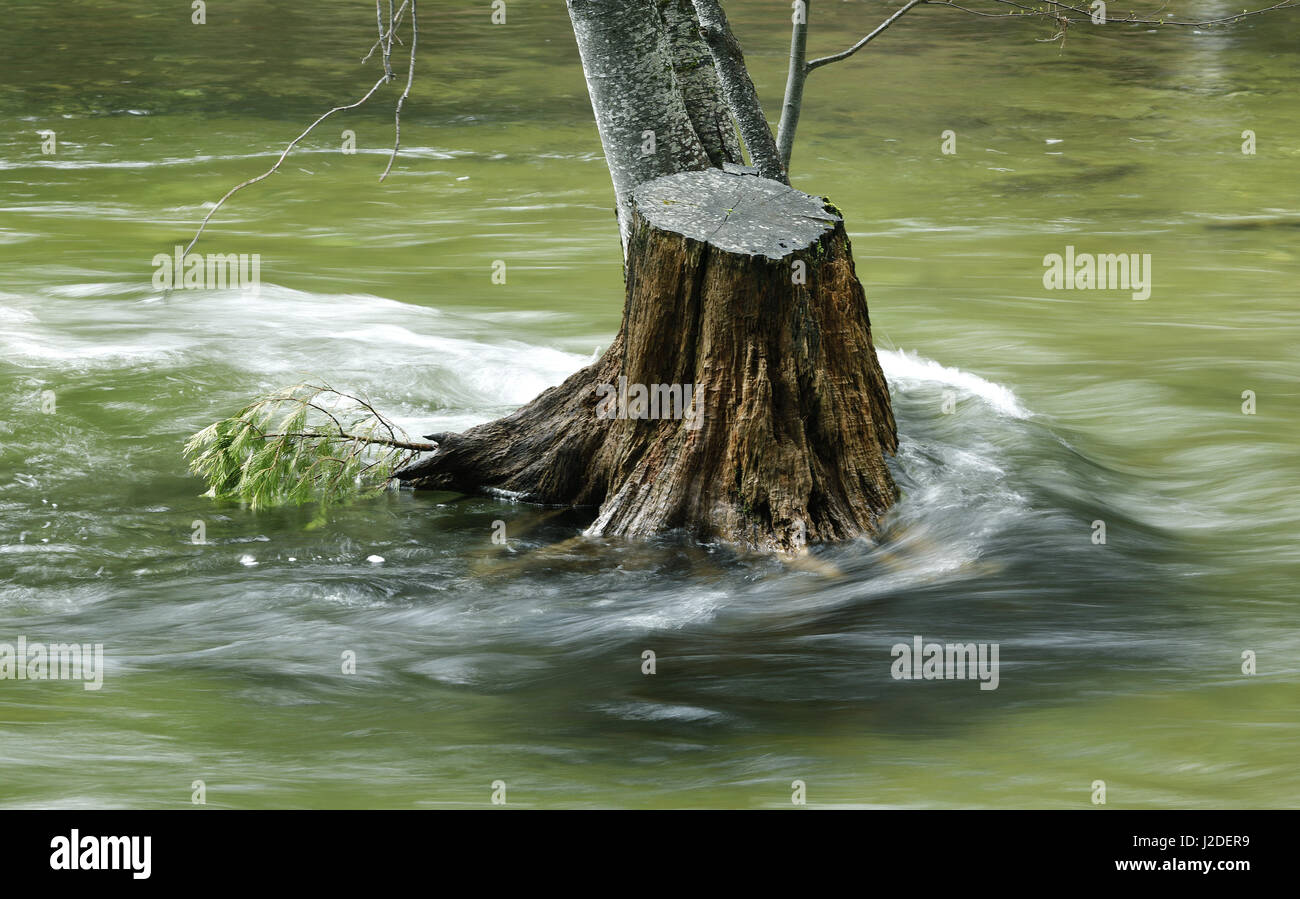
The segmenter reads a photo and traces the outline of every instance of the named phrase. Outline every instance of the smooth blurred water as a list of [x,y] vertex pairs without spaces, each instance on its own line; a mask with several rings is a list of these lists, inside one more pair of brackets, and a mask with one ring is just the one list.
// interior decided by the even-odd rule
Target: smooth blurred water
[[[200,251],[262,254],[261,291],[153,291],[151,258],[189,239],[208,202],[265,168],[315,114],[363,94],[375,75],[356,63],[371,41],[365,4],[210,4],[208,25],[190,26],[187,7],[41,2],[4,6],[0,43],[0,500],[0,638],[104,643],[104,689],[0,679],[0,803],[10,806],[184,806],[201,778],[211,806],[483,806],[500,778],[513,806],[789,806],[791,780],[805,780],[811,805],[1089,807],[1092,781],[1106,780],[1109,806],[1293,806],[1300,800],[1296,526],[1300,239],[1297,19],[1284,13],[1214,33],[1112,26],[1071,33],[1063,52],[1044,25],[979,20],[948,9],[917,9],[856,58],[812,75],[794,163],[794,185],[829,196],[846,213],[903,439],[893,468],[904,494],[879,545],[845,544],[798,565],[680,539],[629,542],[583,539],[584,516],[471,495],[395,493],[340,509],[320,528],[310,508],[257,513],[204,499],[179,454],[186,436],[260,392],[310,376],[369,394],[413,433],[462,428],[506,413],[581,366],[612,339],[621,315],[621,266],[610,190],[563,6],[514,0],[506,26],[491,26],[487,6],[423,3],[420,76],[403,120],[403,155],[382,186],[394,91],[321,127],[272,179],[240,193],[213,219]],[[1001,683],[893,681],[890,647],[917,634],[939,642],[999,642]],[[1043,290],[1043,257],[1065,249],[1152,254],[1154,293]],[[789,6],[772,1],[732,11],[770,115],[782,86]],[[879,3],[815,4],[815,52],[838,50],[888,14]],[[59,153],[43,157],[37,129],[57,130]],[[1172,10],[1188,17],[1228,10],[1205,2]],[[343,128],[356,130],[359,154],[338,152]],[[1258,675],[1241,674],[1242,651],[1258,653]],[[1256,131],[1258,154],[1241,154],[1242,130]],[[944,130],[957,132],[957,155],[939,153]],[[494,521],[507,522],[508,547],[491,542]],[[641,674],[643,650],[657,653],[657,674]],[[1242,414],[1242,391],[1255,391],[1258,414]],[[496,259],[509,265],[505,286],[489,279]],[[191,544],[193,521],[204,521],[208,545]],[[343,652],[357,653],[357,674],[340,673]]]

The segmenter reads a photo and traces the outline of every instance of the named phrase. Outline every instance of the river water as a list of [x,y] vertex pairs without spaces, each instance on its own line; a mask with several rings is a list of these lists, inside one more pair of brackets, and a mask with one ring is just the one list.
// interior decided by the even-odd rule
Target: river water
[[[1300,247],[1299,17],[1282,13],[1230,29],[1073,28],[1062,50],[1045,24],[978,19],[947,8],[916,9],[859,56],[812,74],[792,173],[795,186],[830,197],[846,214],[903,440],[893,468],[904,493],[879,544],[835,546],[802,566],[669,537],[638,542],[581,539],[584,517],[477,496],[396,492],[338,509],[319,527],[310,508],[255,512],[202,498],[179,453],[186,436],[261,392],[311,376],[369,395],[415,434],[462,428],[509,412],[607,347],[621,319],[621,264],[609,185],[563,5],[513,0],[500,27],[485,4],[422,3],[419,77],[402,121],[403,154],[382,186],[397,87],[325,124],[270,180],[240,193],[214,217],[199,251],[261,254],[261,290],[153,290],[151,259],[188,240],[211,200],[258,172],[318,113],[362,95],[376,74],[359,63],[375,28],[364,3],[209,3],[207,25],[191,25],[186,4],[36,2],[4,9],[0,56],[0,639],[104,644],[104,686],[0,679],[0,804],[11,807],[187,806],[200,779],[210,806],[484,806],[501,780],[511,806],[790,806],[793,780],[805,781],[809,805],[1090,807],[1098,779],[1111,807],[1293,806],[1300,802],[1300,644],[1296,529]],[[892,645],[924,640],[999,644],[1000,683],[892,679]],[[1151,290],[1045,290],[1043,257],[1076,252],[1150,254]],[[775,118],[788,40],[787,4],[731,4],[762,98]],[[879,3],[814,4],[813,51],[839,50],[888,14]],[[1224,13],[1223,3],[1180,4],[1179,15]],[[41,129],[56,131],[57,153],[41,154]],[[342,130],[355,130],[358,153],[341,154]],[[494,521],[506,521],[508,545],[493,544]],[[506,284],[492,283],[493,261],[507,262]]]

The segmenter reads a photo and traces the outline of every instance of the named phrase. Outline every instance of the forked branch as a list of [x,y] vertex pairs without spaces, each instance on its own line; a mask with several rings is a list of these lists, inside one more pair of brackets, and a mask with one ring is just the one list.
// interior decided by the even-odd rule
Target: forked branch
[[275,174],[293,149],[324,121],[336,113],[357,108],[365,103],[386,83],[394,78],[390,62],[392,43],[397,39],[396,30],[409,6],[411,35],[410,58],[405,88],[397,102],[395,112],[395,143],[386,166],[380,177],[381,183],[388,175],[400,149],[400,114],[412,87],[418,32],[418,24],[416,10],[417,0],[405,0],[394,13],[391,0],[388,4],[389,22],[385,30],[379,0],[375,0],[379,37],[362,61],[368,60],[377,48],[381,50],[384,74],[361,98],[353,103],[337,106],[324,113],[288,144],[274,163],[268,170],[233,187],[215,203],[204,218],[182,255],[188,255],[217,211],[238,191],[264,180]]
[[788,171],[807,75],[819,67],[850,58],[885,31],[905,14],[921,5],[945,6],[979,17],[994,18],[1051,20],[1057,30],[1044,42],[1064,41],[1067,30],[1071,24],[1136,24],[1161,26],[1208,27],[1228,25],[1270,12],[1300,8],[1300,0],[1284,0],[1267,7],[1218,18],[1195,21],[1178,20],[1130,12],[1111,15],[1103,5],[1094,9],[1055,0],[1030,5],[1016,0],[986,0],[997,6],[1013,8],[1008,12],[987,12],[947,0],[909,0],[875,28],[851,46],[841,52],[806,61],[806,46],[810,0],[795,3],[789,70],[777,143],[780,159]]

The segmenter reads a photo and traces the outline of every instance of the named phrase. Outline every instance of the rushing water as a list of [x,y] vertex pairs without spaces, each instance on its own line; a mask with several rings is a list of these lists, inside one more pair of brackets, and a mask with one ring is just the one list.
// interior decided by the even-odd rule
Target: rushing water
[[[403,156],[381,186],[395,89],[321,127],[271,180],[239,193],[213,220],[200,251],[262,254],[262,290],[153,291],[151,258],[188,239],[210,200],[261,170],[317,113],[361,95],[376,76],[356,63],[374,30],[364,3],[209,3],[208,25],[190,25],[188,3],[4,3],[0,74],[0,638],[103,643],[107,670],[99,692],[67,682],[0,681],[0,803],[11,806],[183,806],[202,779],[210,806],[484,806],[497,779],[515,806],[789,806],[792,780],[805,780],[811,805],[1090,807],[1092,781],[1106,781],[1109,806],[1274,806],[1300,803],[1296,527],[1300,240],[1299,17],[1284,13],[1227,30],[1073,29],[1062,51],[1045,25],[973,18],[952,9],[916,9],[861,55],[811,76],[793,180],[845,209],[903,439],[893,468],[904,492],[880,544],[835,546],[800,566],[670,537],[634,542],[580,538],[584,518],[473,495],[393,493],[341,509],[316,528],[310,508],[260,512],[209,502],[179,456],[186,436],[260,392],[311,375],[370,395],[414,433],[461,428],[505,413],[578,368],[614,336],[621,310],[621,271],[610,189],[562,4],[514,0],[506,26],[490,25],[488,4],[424,3],[418,85],[403,117]],[[1000,686],[891,679],[891,648],[912,639],[1000,643]],[[1153,292],[1044,290],[1043,256],[1066,249],[1152,255]],[[730,4],[769,114],[782,84],[788,4]],[[887,14],[880,3],[814,4],[813,49],[837,50]],[[1179,15],[1224,13],[1226,4],[1180,4]],[[58,154],[41,155],[38,129],[56,130]],[[360,153],[339,153],[342,129],[355,129]],[[496,520],[508,522],[509,546],[491,542]],[[492,261],[507,261],[507,284],[491,283]],[[657,674],[642,675],[642,651],[657,653]],[[1241,673],[1244,650],[1257,653],[1258,674]],[[1257,154],[1240,152],[1245,129],[1257,134]],[[340,673],[343,652],[356,652],[356,674]],[[949,128],[958,153],[939,152]]]

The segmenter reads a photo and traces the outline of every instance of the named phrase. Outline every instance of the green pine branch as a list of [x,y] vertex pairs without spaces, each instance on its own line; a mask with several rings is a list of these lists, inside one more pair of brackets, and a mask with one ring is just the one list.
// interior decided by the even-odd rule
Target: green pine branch
[[437,450],[437,444],[411,441],[404,431],[380,414],[368,400],[323,386],[304,383],[278,390],[251,403],[231,417],[216,422],[191,436],[183,451],[191,470],[210,486],[204,496],[247,503],[253,510],[316,502],[323,507],[384,490],[395,471],[409,463],[417,454]]

